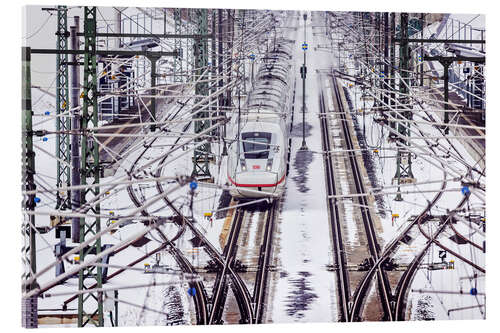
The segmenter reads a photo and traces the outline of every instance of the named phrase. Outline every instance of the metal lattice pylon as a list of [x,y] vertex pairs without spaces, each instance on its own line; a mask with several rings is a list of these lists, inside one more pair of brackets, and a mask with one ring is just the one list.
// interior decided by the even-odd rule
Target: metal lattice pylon
[[[183,82],[183,70],[182,57],[183,56],[179,55],[174,58],[174,72],[173,79],[174,83]],[[174,8],[174,14],[175,34],[178,35],[182,34],[182,13],[180,8]],[[175,50],[182,53],[182,38],[174,38],[174,44]]]
[[[195,85],[195,92],[197,96],[207,96],[209,91],[207,80],[208,76],[206,71],[208,64],[208,41],[206,37],[197,37],[194,42],[194,49],[195,67],[194,71],[196,79],[202,79]],[[210,143],[205,143],[199,147],[194,151],[193,164],[193,169],[192,176],[203,179],[211,178],[209,167],[210,150]],[[195,133],[200,133],[210,127],[210,120],[196,120],[199,118],[209,118],[208,102],[201,105],[193,111],[198,113],[194,116],[194,125]],[[204,36],[208,35],[208,13],[207,9],[195,9],[195,15],[197,22],[197,34]],[[202,109],[206,111],[197,112]],[[197,98],[197,103],[201,100]],[[204,140],[200,138],[196,141]]]
[[[409,140],[406,139],[410,137],[410,122],[399,121],[397,126],[400,136],[404,137],[405,139],[397,138],[397,140],[400,144],[397,149],[397,155],[396,164],[397,162],[396,174],[394,178],[397,182],[398,188],[398,192],[395,199],[397,202],[402,200],[399,184],[413,181],[413,176],[411,166],[411,153],[406,149],[401,147],[401,145],[409,145]],[[403,97],[400,100],[401,104],[408,107],[409,99],[407,96],[409,92],[408,88],[410,84],[409,73],[409,66],[410,60],[408,36],[408,13],[401,13],[400,30],[400,34],[401,40],[399,52],[399,66],[400,74],[399,91]],[[403,117],[405,118],[397,117],[401,120],[405,119],[409,120],[413,117],[411,111],[403,111]]]
[[[183,66],[185,76],[186,75],[192,74],[194,66],[194,40],[186,37],[185,42],[185,47],[186,53],[185,62],[185,66]],[[186,8],[185,13],[186,18],[185,21],[184,30],[183,28],[185,34],[191,34],[194,32],[193,25],[194,27],[192,13],[194,9]],[[193,79],[192,75],[190,76],[186,76],[186,81],[192,81]]]
[[[71,186],[70,164],[71,162],[70,149],[70,136],[68,132],[71,128],[71,119],[69,115],[68,64],[68,54],[56,54],[56,70],[57,74],[56,81],[56,145],[57,167],[57,187]],[[57,6],[57,42],[56,46],[58,51],[67,51],[68,47],[67,14],[67,10],[66,6]],[[58,191],[56,195],[56,209],[66,209],[71,207],[70,199],[71,197],[69,191],[64,192]]]
[[[96,37],[96,7],[84,7],[84,36],[85,40],[83,104],[81,122],[82,139],[81,144],[81,185],[92,184],[99,184],[99,148],[97,142],[87,135],[87,129],[91,126],[98,127],[97,78]],[[96,326],[103,326],[103,292],[89,292],[84,294],[80,294],[78,298],[78,326],[82,327],[90,323]],[[102,287],[102,268],[91,265],[79,271],[79,291],[85,290],[91,285],[95,284],[97,289]],[[80,221],[80,243],[100,232],[100,218],[87,219],[83,218]],[[84,262],[87,255],[99,255],[101,251],[101,239],[99,237],[80,251],[80,262]],[[81,190],[81,206],[85,205],[88,200],[98,195],[100,191],[99,186],[96,186]],[[100,204],[95,204],[89,211],[98,216],[100,212]]]
[[[36,190],[36,186],[34,182],[35,166],[35,154],[33,150],[32,108],[31,103],[31,80],[30,67],[31,55],[29,47],[23,47],[22,50],[22,185],[24,191],[32,191]],[[36,273],[36,255],[35,224],[35,215],[30,215],[23,213],[22,234],[23,238],[22,255],[23,270],[22,279],[24,283],[31,279]],[[23,299],[22,318],[22,326],[26,328],[37,328],[37,295]],[[36,206],[34,193],[23,195],[22,208],[27,211],[34,211]],[[33,289],[36,285],[36,280],[23,286],[23,292],[27,292]]]
[[238,63],[236,68],[237,72],[237,76],[240,80],[239,84],[240,86],[240,94],[246,94],[246,67],[245,69],[246,56],[244,53],[244,47],[245,45],[243,41],[245,37],[245,20],[246,10],[240,9],[238,11],[238,27],[240,38],[240,42],[238,50],[238,54],[237,59]]

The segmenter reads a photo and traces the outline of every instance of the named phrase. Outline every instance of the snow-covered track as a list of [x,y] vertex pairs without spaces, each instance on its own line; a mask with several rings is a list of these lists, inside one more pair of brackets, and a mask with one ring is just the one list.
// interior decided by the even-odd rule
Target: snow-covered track
[[[347,121],[343,103],[340,96],[337,79],[333,76],[332,84],[338,112],[340,116],[344,138],[348,152],[352,176],[357,193],[361,194],[366,193],[363,179],[354,148],[354,144],[352,140],[352,134]],[[369,252],[371,261],[375,262],[379,259],[381,250],[377,238],[371,213],[369,207],[370,205],[366,196],[359,196],[358,200],[368,243]],[[391,309],[391,290],[389,280],[385,271],[381,267],[377,267],[377,278],[381,303],[384,313],[384,320],[392,321],[393,317]],[[355,300],[353,309],[350,320],[361,320],[356,310],[360,308],[359,301]],[[361,299],[365,298],[368,288],[360,290]]]
[[[254,322],[252,313],[251,298],[249,291],[242,279],[234,270],[231,265],[228,265],[227,270],[231,277],[233,290],[236,296],[239,300],[241,317],[244,322],[252,324]],[[187,226],[195,236],[199,238],[204,249],[219,267],[225,267],[225,257],[219,253],[219,252],[194,225],[192,221],[184,216],[173,204],[167,197],[163,197],[163,200],[167,205],[179,218],[183,226]],[[161,176],[165,165],[164,162],[168,156],[165,156],[159,163],[156,173],[156,177]],[[208,318],[206,323],[210,324],[220,322],[220,318],[214,321],[211,319],[214,311],[218,311],[212,300],[212,309],[209,320]],[[161,182],[157,181],[156,183],[156,187],[159,194],[165,193]],[[189,122],[186,127],[190,124]],[[179,139],[175,142],[177,143]]]
[[[172,239],[168,239],[161,230],[157,230],[161,238],[164,242],[163,245],[168,245],[169,251],[183,272],[189,274],[194,275],[198,274],[195,269],[181,251],[175,246],[174,241],[181,237],[185,230],[185,225],[183,222],[179,227],[177,234]],[[194,301],[196,310],[197,324],[208,324],[208,297],[203,282],[199,281],[189,281],[190,288],[194,288],[196,292],[194,296]],[[137,164],[158,138],[154,138],[145,148],[132,165],[128,174],[132,174]],[[136,195],[131,184],[127,188],[128,195],[135,206],[139,208],[142,204]],[[143,216],[149,216],[149,213],[144,209],[140,211]],[[166,153],[165,158],[169,155]],[[163,159],[159,162],[162,163]]]
[[[340,314],[339,321],[348,321],[349,315],[350,287],[347,266],[347,260],[345,254],[345,249],[342,237],[342,229],[340,219],[340,214],[337,199],[331,196],[338,194],[336,192],[334,173],[334,165],[332,160],[332,156],[328,153],[323,154],[326,172],[325,172],[327,188],[327,199],[333,244],[333,248],[337,275],[337,291],[339,299],[339,310]],[[320,113],[321,111],[320,121],[322,137],[322,143],[323,151],[327,152],[331,150],[330,135],[328,129],[328,122],[325,113],[325,105],[323,92],[320,96]]]
[[[421,214],[415,221],[420,231],[428,240],[427,244],[413,260],[408,268],[403,274],[398,283],[395,294],[395,298],[394,315],[396,320],[401,321],[405,321],[406,303],[406,297],[408,293],[408,290],[415,275],[424,256],[430,247],[436,240],[441,233],[445,230],[448,225],[452,225],[451,216],[445,218],[441,216],[441,225],[433,235],[428,235],[422,228],[422,223],[430,211],[431,206],[429,205],[428,209]],[[457,206],[457,210],[461,208],[466,202],[467,198],[465,196]],[[464,259],[459,254],[458,257]]]
[[272,257],[272,248],[274,227],[278,204],[278,200],[275,200],[268,209],[266,213],[265,230],[262,244],[260,247],[259,263],[254,288],[253,301],[255,304],[255,319],[258,324],[262,323],[263,318],[267,283],[268,283],[268,276],[270,261]]
[[[210,315],[209,324],[222,324],[222,318],[225,302],[227,298],[227,294],[228,284],[227,275],[230,270],[234,269],[234,265],[236,258],[238,246],[237,244],[242,224],[245,218],[245,210],[242,208],[238,208],[235,213],[231,227],[227,243],[223,252],[224,264],[217,274],[212,299],[212,307],[213,309]],[[237,300],[241,315],[240,323],[254,323],[254,320],[252,308],[248,291],[246,288],[237,287],[233,287],[233,291]],[[236,285],[244,285],[243,281],[240,279],[236,279]]]

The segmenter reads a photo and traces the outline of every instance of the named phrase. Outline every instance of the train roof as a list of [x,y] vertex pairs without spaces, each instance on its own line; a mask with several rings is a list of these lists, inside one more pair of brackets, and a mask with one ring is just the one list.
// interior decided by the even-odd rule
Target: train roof
[[278,36],[274,42],[272,51],[270,51],[263,57],[263,61],[260,65],[255,76],[255,81],[251,90],[248,95],[245,105],[249,113],[259,113],[260,111],[275,112],[278,114],[284,110],[287,102],[289,85],[290,85],[292,64],[291,58],[293,45],[295,41]]

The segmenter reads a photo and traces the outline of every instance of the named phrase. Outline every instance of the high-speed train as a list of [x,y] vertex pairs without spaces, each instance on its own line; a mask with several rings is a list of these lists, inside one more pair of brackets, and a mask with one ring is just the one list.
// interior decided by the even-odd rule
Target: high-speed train
[[281,37],[276,40],[273,49],[265,55],[255,77],[253,86],[242,108],[240,117],[234,117],[231,126],[234,140],[228,152],[227,177],[232,186],[230,192],[233,197],[240,198],[279,197],[284,192],[289,159],[289,135],[291,122],[294,76],[292,58],[292,49],[295,41]]

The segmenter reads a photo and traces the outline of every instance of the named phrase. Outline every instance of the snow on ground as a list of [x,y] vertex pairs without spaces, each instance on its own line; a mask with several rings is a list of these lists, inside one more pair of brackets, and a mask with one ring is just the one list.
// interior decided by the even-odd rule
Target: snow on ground
[[[473,296],[468,293],[474,287],[480,292],[484,292],[484,278],[472,279],[467,278],[478,272],[448,253],[446,261],[455,260],[455,269],[432,271],[420,268],[412,284],[413,289],[464,291],[463,295],[450,294],[410,293],[408,307],[411,311],[411,320],[435,319],[478,319],[484,317],[484,308],[449,312],[447,310],[486,303],[483,296]],[[368,110],[373,104],[373,100],[362,100],[360,91],[355,87],[349,87],[348,82],[344,82],[353,104],[353,111],[361,128],[365,130],[367,143],[370,148],[370,155],[376,161],[374,170],[382,187],[391,186],[396,169],[394,144],[387,143],[387,130],[382,130],[373,120],[373,114],[362,115],[358,110]],[[382,237],[387,245],[410,222],[408,218],[419,214],[437,193],[425,193],[403,194],[403,201],[394,201],[395,194],[383,195],[383,206],[387,207],[389,213],[385,218],[381,216],[383,231]],[[443,157],[450,146],[443,140],[439,140],[445,149],[436,153],[418,155],[413,160],[412,170],[418,184],[443,179],[443,171],[436,166],[441,166],[437,156]],[[454,210],[463,196],[460,192],[462,185],[457,181],[447,181],[447,189],[457,189],[451,192],[445,192],[431,213],[436,215],[446,214],[446,210]],[[439,241],[484,268],[485,256],[481,251],[468,245],[460,245],[447,239],[453,234],[449,229]],[[409,245],[401,244],[395,260],[401,264],[408,264],[420,250],[426,241],[419,231],[414,230],[411,234],[415,239]],[[445,178],[449,179],[455,177],[450,170],[455,170],[464,175],[468,169],[461,163],[451,158],[444,158],[444,167],[448,173]],[[467,153],[461,141],[452,139],[453,144],[468,165],[475,165],[476,161]],[[414,187],[402,187],[402,190],[418,191],[439,190],[442,184],[421,184]],[[442,135],[436,128],[426,125],[418,125],[424,137],[436,137]],[[433,245],[425,258],[425,263],[440,262],[438,246]],[[472,194],[467,205],[481,207],[481,201]],[[441,23],[437,22],[424,31],[430,35]],[[424,227],[430,234],[438,228],[430,223]],[[457,230],[467,237],[469,228],[456,226]],[[413,140],[412,147],[417,151],[416,146],[425,144],[423,140]],[[347,64],[351,75],[355,75],[354,62]],[[475,241],[481,247],[484,237],[476,234]],[[393,213],[399,214],[399,218],[392,222]],[[465,17],[453,15],[454,20]],[[413,119],[420,120],[419,113]],[[386,191],[395,192],[394,188]],[[480,208],[479,214],[485,213]],[[451,20],[446,23],[451,26]],[[417,128],[412,124],[412,130]],[[411,135],[416,136],[418,131]],[[424,109],[429,107],[424,104]],[[379,153],[374,153],[375,148]],[[434,162],[432,166],[429,161]]]
[[[187,292],[187,281],[182,275],[171,255],[163,251],[160,254],[160,264],[169,266],[169,273],[155,275],[129,270],[108,282],[107,287],[149,283],[153,281],[160,283],[169,283],[169,285],[148,288],[119,290],[119,299],[138,306],[123,303],[119,304],[120,325],[148,325],[187,324],[191,323],[194,312],[193,302]],[[215,211],[221,191],[208,188],[199,187],[194,197],[193,212],[198,227],[216,248],[220,249],[218,238],[224,219],[211,221],[204,217],[204,213]],[[54,154],[55,148],[55,135],[47,135],[46,139],[35,137],[34,143],[43,149],[34,148],[37,153],[35,178],[49,188],[55,187],[55,159],[41,150]],[[55,129],[54,120],[55,98],[37,89],[32,90],[35,129],[45,129],[51,131]],[[126,215],[135,210],[124,187],[117,191],[111,191],[101,205],[101,214]],[[111,264],[120,266],[125,265],[134,259],[159,246],[161,242],[158,235],[153,232],[147,235],[150,242],[140,248],[130,247],[111,258]],[[38,250],[38,271],[54,261],[53,246],[57,241],[53,232],[37,237]],[[202,266],[209,259],[204,252],[196,248],[188,241],[194,236],[188,231],[177,243],[195,267]],[[136,222],[119,229],[115,234],[108,234],[102,237],[102,244],[116,244],[144,229],[144,225]],[[165,174],[190,175],[192,170],[192,152],[189,152],[166,168]],[[123,177],[142,151],[141,147],[125,157],[114,177],[101,178],[101,184]],[[156,142],[157,148],[152,148],[141,162],[145,163],[160,154],[165,153],[175,138],[164,137]],[[154,183],[149,182],[132,186],[141,201],[157,194]],[[189,204],[190,196],[185,188],[172,194],[171,198],[179,197],[175,205],[182,206],[185,213],[190,211],[185,207]],[[36,61],[33,67],[34,77],[33,84],[41,83],[42,88],[50,91],[53,87],[48,84],[49,79],[36,69]],[[41,193],[37,211],[53,210],[55,203],[51,197]],[[39,308],[58,308],[66,297],[40,299]],[[218,160],[216,165],[211,165],[212,173],[217,174],[220,186],[223,181],[225,173],[225,160]],[[78,278],[71,278],[65,285],[54,287],[53,292],[73,290],[77,288]],[[167,209],[161,209],[163,204],[159,203],[148,208],[148,212],[157,215],[170,216],[171,212]],[[168,224],[161,228],[170,238],[177,233],[178,227]],[[48,282],[54,278],[54,268],[39,278],[41,284]],[[36,225],[49,225],[49,216],[39,216]],[[141,270],[145,263],[154,264],[154,259],[150,258],[135,265],[134,268]],[[159,113],[169,113],[164,104],[159,102]],[[108,226],[111,220],[101,219],[102,228]],[[67,308],[76,310],[77,304],[74,300]],[[155,21],[155,28],[163,27],[163,22]],[[163,313],[142,309],[142,305]],[[67,240],[67,246],[75,246],[71,240]],[[173,30],[173,24],[169,20],[168,29]],[[66,270],[71,269],[72,265],[66,263]],[[146,171],[154,171],[150,166]],[[50,112],[49,116],[44,115],[46,111]],[[182,151],[175,154],[179,157]],[[110,273],[116,270],[112,268]],[[136,169],[143,165],[139,164]]]
[[[298,151],[301,145],[301,130],[297,132],[292,141],[291,166],[281,212],[274,245],[276,255],[278,259],[279,277],[276,281],[271,280],[271,287],[276,282],[271,313],[271,322],[331,322],[337,320],[335,281],[335,274],[326,270],[326,266],[332,263],[332,247],[326,202],[326,193],[323,160],[321,155],[312,152],[322,152],[320,126],[318,117],[319,109],[317,94],[319,89],[316,69],[323,69],[328,58],[319,51],[313,51],[316,45],[324,42],[324,37],[312,37],[313,30],[321,30],[310,26],[318,25],[318,13],[314,13],[312,25],[308,20],[307,33],[309,41],[308,57],[314,61],[309,60],[308,65],[306,104],[306,123],[310,128],[306,140],[309,151],[305,152]],[[302,114],[302,85],[300,75],[297,70],[296,76],[297,84],[296,89],[294,122],[297,128],[301,128]],[[296,42],[295,49],[296,68],[301,68],[303,53],[300,48],[300,44]],[[301,19],[297,35],[300,40],[304,33]]]
[[[329,69],[335,59],[323,51],[315,50],[314,46],[328,43],[322,35],[312,36],[313,29],[309,20],[307,30],[309,43],[306,106],[307,142],[310,152],[299,152],[301,137],[297,136],[292,139],[291,169],[277,227],[274,246],[278,272],[269,283],[270,289],[274,288],[269,320],[273,322],[331,322],[337,320],[335,274],[326,270],[326,266],[332,263],[330,233],[326,206],[323,162],[320,154],[313,153],[321,151],[321,134],[319,129],[317,93],[320,89],[316,69]],[[170,323],[188,324],[193,322],[194,307],[192,299],[187,293],[187,279],[183,277],[171,255],[161,252],[160,263],[169,267],[171,273],[154,275],[131,270],[108,282],[107,286],[113,286],[148,283],[153,281],[172,284],[142,289],[125,289],[119,291],[119,299],[166,313],[162,314],[120,303],[120,325],[164,325]],[[484,316],[480,309],[446,312],[453,308],[484,304],[484,295],[475,297],[467,294],[473,286],[480,292],[484,292],[484,277],[472,282],[468,277],[474,274],[471,268],[449,254],[447,260],[455,259],[455,269],[435,271],[419,270],[412,285],[413,289],[462,290],[465,295],[411,293],[408,303],[411,310],[411,319],[476,319]],[[381,217],[383,231],[382,238],[386,244],[408,223],[408,218],[421,212],[434,193],[405,194],[403,202],[394,202],[394,194],[385,195],[383,204],[388,213],[385,218]],[[380,186],[390,186],[395,173],[394,150],[384,148],[391,148],[372,116],[356,114],[358,125],[366,130],[367,145],[379,148],[381,158],[373,156],[376,176]],[[199,186],[194,197],[193,213],[197,226],[214,246],[220,250],[219,237],[224,219],[206,219],[203,214],[217,209],[221,191]],[[102,213],[126,214],[134,209],[125,189],[117,192],[111,192],[102,205]],[[37,179],[50,188],[55,185],[55,161],[37,148]],[[442,171],[426,162],[431,156],[422,156],[414,159],[413,172],[418,182],[442,180]],[[149,243],[140,248],[130,247],[110,259],[112,264],[124,265],[160,244],[158,236],[151,232]],[[53,245],[56,241],[53,232],[37,237],[39,270],[54,261]],[[195,249],[189,241],[194,235],[188,230],[177,244],[195,267],[202,266],[209,258],[203,251]],[[401,263],[409,263],[426,240],[417,232],[412,232],[415,239],[411,244],[401,246],[396,259]],[[49,110],[53,116],[55,99],[33,88],[33,109],[36,116]],[[484,255],[478,250],[465,245],[457,245],[443,237],[439,240],[484,268]],[[103,237],[102,244],[114,244],[142,230],[143,226],[137,223],[120,228],[118,232]],[[191,153],[187,153],[169,166],[164,174],[190,175],[192,167]],[[442,215],[446,209],[454,209],[461,198],[461,192],[445,192],[433,213]],[[172,198],[180,198],[174,203],[189,215],[190,195],[185,187],[172,194]],[[300,74],[296,71],[297,91],[295,102],[295,125],[301,123],[302,95]],[[153,183],[134,186],[139,197],[149,198],[157,193]],[[212,174],[216,174],[219,185],[225,182],[225,159],[211,165]],[[55,148],[55,135],[47,135],[47,141],[36,137],[34,144],[52,153]],[[348,88],[355,110],[369,107],[355,88]],[[66,297],[40,299],[39,308],[57,308]],[[138,150],[127,157],[125,162],[114,177],[122,176],[142,150]],[[40,195],[41,202],[36,209],[41,211],[52,209],[55,204],[49,196]],[[77,279],[70,279],[66,284],[54,288],[52,292],[76,290]],[[425,261],[433,262],[437,261],[439,249],[433,245]],[[303,55],[300,45],[295,43],[296,68],[300,67]],[[455,142],[458,150],[468,163],[475,164],[459,142]],[[419,126],[427,136],[436,136],[440,133],[430,126]],[[178,228],[170,224],[161,229],[171,238]],[[164,146],[152,149],[148,158],[166,152],[168,148]],[[441,184],[418,185],[418,190],[438,190]],[[46,283],[55,276],[53,270],[38,279],[40,283]],[[51,120],[34,127],[53,130],[55,121]],[[49,225],[49,217],[38,217],[36,225]],[[466,236],[470,229],[459,222],[456,228]],[[448,159],[447,166],[463,170],[463,166]],[[471,238],[481,246],[484,238],[478,233]],[[158,145],[172,144],[173,138],[160,139]],[[155,263],[152,258],[133,266],[142,270],[144,263]],[[299,26],[295,39],[300,41],[303,35],[303,27]],[[355,234],[347,232],[347,241],[356,243]],[[460,188],[460,182],[448,182],[448,188]],[[352,207],[345,205],[345,217],[352,215]],[[164,209],[153,214],[166,216],[172,213]],[[477,206],[480,202],[471,195],[470,206]],[[314,24],[321,25],[322,18],[313,15]],[[149,208],[150,213],[164,205],[159,203]],[[391,213],[398,213],[400,217],[393,223]],[[35,124],[47,118],[34,116]],[[429,224],[426,228],[434,231],[437,226]],[[346,180],[341,178],[341,186],[347,187]],[[75,300],[68,308],[77,308]],[[101,223],[105,226],[108,221],[103,219]],[[101,182],[112,180],[104,177]],[[452,16],[457,19],[468,18]]]
[[[111,280],[105,285],[108,287],[135,284],[142,284],[150,282],[154,279],[160,283],[169,282],[173,284],[166,287],[154,287],[146,289],[149,296],[146,301],[144,290],[132,289],[119,290],[119,299],[139,306],[143,304],[155,310],[169,313],[169,315],[156,313],[152,311],[145,311],[140,308],[123,303],[119,304],[120,323],[128,325],[145,325],[157,324],[162,325],[173,322],[180,323],[189,323],[189,303],[186,295],[187,285],[183,278],[179,278],[179,270],[171,257],[162,251],[161,258],[161,263],[169,266],[173,270],[168,274],[155,276],[135,271],[127,271],[118,277]],[[117,215],[126,215],[133,210],[130,199],[125,189],[110,193],[107,198],[101,205],[101,214],[107,215],[113,213]],[[124,265],[148,251],[158,247],[159,241],[153,241],[140,248],[129,247],[120,253],[112,257],[110,263],[114,265]],[[37,243],[46,245],[38,248],[38,264],[39,270],[54,261],[53,248],[51,244],[55,244],[54,233],[51,232],[37,239]],[[119,229],[115,234],[107,234],[102,237],[102,244],[116,244],[144,229],[143,225],[137,222]],[[37,173],[49,175],[54,173],[53,161],[47,155],[47,158],[40,157],[37,161]],[[39,308],[58,308],[65,297],[40,299]],[[67,291],[66,285],[74,289],[78,282],[77,278],[71,278],[65,285],[56,287],[52,291]],[[53,269],[39,278],[39,283],[49,282],[54,276]],[[173,236],[177,232],[177,228],[167,224],[163,229],[167,235]],[[37,225],[49,225],[48,217],[40,217],[37,221]],[[47,207],[42,207],[45,201],[42,196],[42,205],[37,206],[40,211],[47,209],[53,209],[54,204],[50,202]],[[180,300],[177,311],[172,311],[168,300],[178,302]],[[120,177],[125,174],[126,165],[122,166],[114,177]],[[52,145],[48,150],[53,152],[55,139],[50,139],[43,144]],[[143,197],[148,197],[148,191],[154,190],[149,182],[148,187],[144,190]],[[149,259],[134,266],[136,268],[143,268],[144,263],[154,264]],[[102,227],[106,227],[110,221],[102,218],[101,223]],[[112,181],[113,177],[101,178],[101,183]],[[74,300],[67,308],[76,308],[77,304]],[[150,239],[159,238],[155,233],[148,235]],[[132,162],[136,157],[133,153],[127,160]],[[77,245],[68,240],[66,245],[71,246]],[[66,264],[66,271],[73,266]],[[167,298],[165,294],[167,290],[171,292]],[[173,317],[169,318],[171,313],[178,313]],[[50,185],[55,186],[55,181]],[[136,155],[141,152],[137,150]],[[110,273],[115,270],[110,269]]]
[[[156,264],[155,255],[133,266],[134,270],[128,270],[107,282],[106,287],[134,285],[152,283],[168,283],[164,286],[126,289],[120,290],[119,320],[121,325],[150,325],[189,324],[195,321],[195,310],[192,297],[188,295],[188,278],[183,277],[172,255],[163,250],[159,256],[159,264],[169,268],[166,274],[146,274],[142,272],[145,264]],[[217,250],[221,251],[219,238],[224,222],[225,214],[214,214],[212,218],[205,217],[205,213],[211,213],[217,210],[222,190],[199,184],[192,198],[187,185],[168,196],[174,200],[174,204],[187,216],[192,216],[196,226],[214,246]],[[101,214],[124,216],[136,210],[124,186],[117,191],[111,190],[101,205]],[[55,130],[54,120],[43,114],[49,110],[54,115],[55,98],[36,89],[32,89],[33,99],[33,109],[36,115],[44,115],[35,119],[36,129]],[[111,258],[110,264],[120,266],[127,265],[133,260],[156,248],[163,242],[155,231],[146,235],[148,243],[140,247],[129,247]],[[144,169],[139,176],[155,173],[156,164],[143,168],[144,164],[166,153],[177,137],[165,135],[160,137],[135,166],[135,170]],[[210,258],[201,248],[197,248],[190,240],[195,236],[188,228],[184,234],[176,243],[181,251],[195,268],[202,268]],[[151,141],[151,136],[142,140],[138,140],[127,147],[128,151],[118,168],[115,175],[101,178],[101,183],[111,182],[126,176],[135,161],[145,149],[140,144]],[[163,175],[190,176],[193,169],[192,162],[193,152],[180,150],[170,155],[170,159],[175,160],[164,168]],[[55,187],[55,160],[37,148],[37,177],[50,188]],[[38,250],[38,260],[37,265],[39,270],[54,261],[53,246],[57,241],[52,232],[37,238]],[[142,231],[145,227],[135,219],[132,224],[120,227],[116,233],[103,235],[101,244],[116,244]],[[132,185],[137,198],[143,202],[158,194],[154,182],[145,182]],[[210,164],[210,170],[216,181],[216,185],[224,185],[226,177],[226,158],[222,157]],[[160,201],[147,208],[149,214],[157,216],[169,216],[173,213]],[[53,155],[55,148],[55,135],[48,135],[46,142],[41,138],[35,138],[35,143]],[[39,308],[59,308],[66,297],[40,299]],[[161,99],[157,106],[159,115],[164,117],[176,111],[179,105],[165,105]],[[55,204],[49,196],[40,195],[41,202],[37,206],[38,211],[53,210]],[[65,285],[54,287],[53,292],[73,290],[77,288],[78,278],[71,278]],[[160,228],[169,239],[178,232],[178,227],[168,223]],[[40,278],[39,282],[43,284],[55,278],[53,269]],[[37,218],[37,225],[49,225],[49,216]],[[167,181],[162,183],[167,191],[175,185],[173,181]],[[103,228],[109,225],[113,219],[102,219],[100,224]],[[76,312],[77,304],[75,300],[67,306],[72,312]],[[212,145],[212,150],[217,156],[221,156],[218,145]],[[185,122],[169,129],[181,132]],[[149,65],[146,61],[143,72],[147,74]],[[163,22],[154,21],[156,29],[158,24],[163,28]],[[172,22],[167,21],[168,29],[173,30]],[[67,246],[76,246],[71,241],[67,240]],[[74,266],[66,263],[66,271]],[[186,145],[187,149],[193,148],[193,143]],[[106,326],[110,324],[106,313]],[[42,88],[51,89],[43,83]],[[111,268],[110,273],[115,272],[116,268]],[[189,208],[192,199],[192,209]]]

